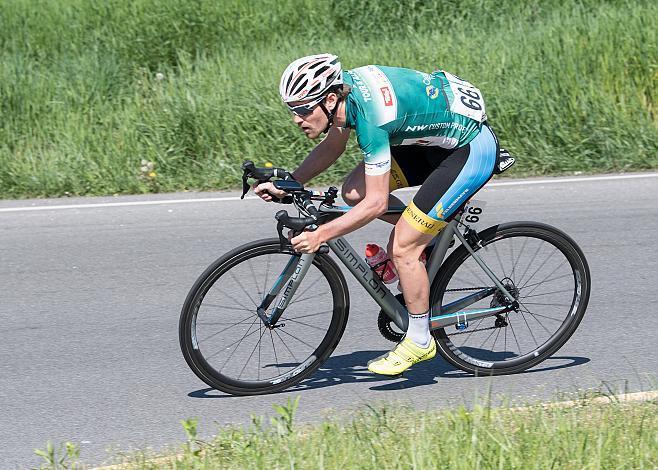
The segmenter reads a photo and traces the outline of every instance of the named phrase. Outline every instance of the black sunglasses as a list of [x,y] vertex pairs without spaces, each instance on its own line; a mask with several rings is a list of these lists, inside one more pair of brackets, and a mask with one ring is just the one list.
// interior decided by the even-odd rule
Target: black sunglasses
[[312,113],[315,108],[324,100],[325,96],[322,96],[316,100],[311,102],[295,106],[287,106],[292,113],[301,117],[306,116]]

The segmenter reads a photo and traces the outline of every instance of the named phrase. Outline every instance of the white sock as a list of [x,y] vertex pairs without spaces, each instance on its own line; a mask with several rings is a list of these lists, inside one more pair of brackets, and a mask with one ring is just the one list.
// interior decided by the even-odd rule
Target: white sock
[[419,346],[426,349],[430,345],[429,320],[429,310],[420,314],[413,314],[409,313],[409,323],[406,335]]

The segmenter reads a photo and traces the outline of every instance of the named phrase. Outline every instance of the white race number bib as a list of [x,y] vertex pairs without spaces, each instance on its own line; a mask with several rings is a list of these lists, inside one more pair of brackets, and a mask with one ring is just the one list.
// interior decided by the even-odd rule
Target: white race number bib
[[480,90],[469,83],[453,75],[446,71],[442,71],[446,77],[453,95],[453,99],[451,104],[450,111],[470,118],[479,122],[483,122],[486,118],[485,104]]
[[481,200],[475,200],[473,199],[468,201],[464,207],[462,216],[460,222],[466,225],[469,225],[473,230],[481,220],[483,212],[486,202]]

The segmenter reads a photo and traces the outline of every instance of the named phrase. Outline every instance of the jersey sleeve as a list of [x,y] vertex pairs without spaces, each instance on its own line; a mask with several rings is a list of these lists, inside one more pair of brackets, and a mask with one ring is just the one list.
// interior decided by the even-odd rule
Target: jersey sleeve
[[380,175],[385,173],[391,169],[391,158],[389,137],[388,132],[366,121],[361,121],[357,127],[357,140],[360,148],[364,155],[365,171],[365,175]]

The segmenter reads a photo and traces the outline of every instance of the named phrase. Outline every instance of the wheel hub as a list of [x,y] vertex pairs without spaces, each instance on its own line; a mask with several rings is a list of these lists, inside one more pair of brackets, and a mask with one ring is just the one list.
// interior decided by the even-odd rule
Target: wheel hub
[[[498,288],[493,294],[493,298],[491,304],[491,308],[503,306],[508,306],[510,303],[505,294]],[[506,290],[512,295],[515,300],[518,300],[519,296],[519,289],[515,285],[513,281],[509,278],[505,278],[500,282]]]

